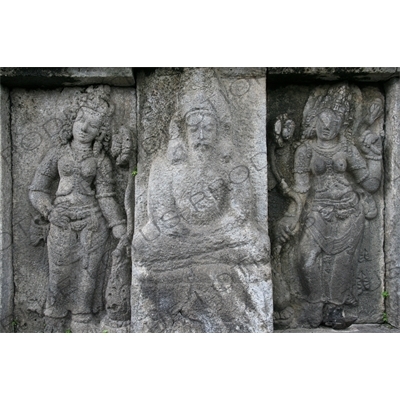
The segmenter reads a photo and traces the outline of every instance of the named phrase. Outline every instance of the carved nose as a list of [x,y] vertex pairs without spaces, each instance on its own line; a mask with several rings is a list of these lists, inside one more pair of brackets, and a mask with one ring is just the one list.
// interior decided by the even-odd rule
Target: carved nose
[[86,132],[87,130],[88,125],[88,121],[85,121],[82,128],[82,131]]

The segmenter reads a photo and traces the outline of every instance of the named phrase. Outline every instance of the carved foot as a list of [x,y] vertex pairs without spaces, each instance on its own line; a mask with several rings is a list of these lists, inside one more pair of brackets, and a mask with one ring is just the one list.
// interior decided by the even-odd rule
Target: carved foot
[[99,329],[96,324],[91,314],[74,314],[76,315],[72,315],[71,326],[71,331],[74,333],[94,333],[99,332]]
[[118,333],[129,333],[130,331],[130,327],[131,321],[129,320],[119,321],[110,319],[107,315],[101,322],[101,331],[103,332]]
[[323,306],[322,303],[310,303],[306,305],[305,310],[305,314],[306,320],[310,327],[312,328],[316,328],[321,325],[322,319],[322,310]]
[[338,306],[326,305],[324,309],[324,314],[323,321],[324,325],[336,330],[341,330],[345,329],[354,323],[358,318],[354,316],[345,316],[342,308]]

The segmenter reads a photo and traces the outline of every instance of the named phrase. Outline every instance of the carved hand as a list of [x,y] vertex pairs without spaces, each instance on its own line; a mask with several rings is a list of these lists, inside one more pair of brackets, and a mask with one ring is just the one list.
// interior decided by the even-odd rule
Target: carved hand
[[121,239],[125,234],[126,236],[126,226],[122,224],[120,225],[114,226],[112,229],[113,234],[116,239]]
[[298,220],[296,216],[285,216],[278,222],[275,233],[277,240],[279,243],[283,243],[287,242],[290,238],[290,237],[294,235],[296,231],[296,227]]
[[50,222],[51,223],[61,228],[62,228],[66,229],[68,224],[70,221],[69,217],[65,214],[68,208],[68,204],[62,205],[64,204],[60,204],[59,206],[54,207],[50,213],[48,218]]
[[115,258],[116,264],[118,264],[125,259],[123,258],[125,257],[130,258],[130,246],[129,239],[127,234],[124,234],[120,239],[116,249],[113,252],[113,257]]
[[368,130],[366,131],[365,131],[361,137],[361,148],[362,152],[368,155],[372,155],[379,156],[382,154],[382,142],[380,136]]

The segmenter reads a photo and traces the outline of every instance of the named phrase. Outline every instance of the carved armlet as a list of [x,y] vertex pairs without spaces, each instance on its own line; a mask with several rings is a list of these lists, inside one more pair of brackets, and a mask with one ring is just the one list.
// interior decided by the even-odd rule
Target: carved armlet
[[120,220],[113,222],[108,225],[110,229],[111,228],[112,228],[116,226],[122,225],[126,225],[126,220]]
[[356,183],[360,183],[366,180],[370,175],[369,171],[367,169],[363,174],[356,179]]
[[371,160],[378,161],[382,160],[382,155],[365,155],[365,158]]
[[113,197],[117,194],[114,192],[109,192],[107,193],[99,194],[95,196],[98,199]]

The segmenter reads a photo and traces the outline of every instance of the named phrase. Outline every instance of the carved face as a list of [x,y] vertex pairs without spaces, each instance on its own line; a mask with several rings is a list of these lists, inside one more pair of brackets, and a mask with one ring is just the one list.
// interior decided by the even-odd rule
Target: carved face
[[329,110],[324,110],[317,116],[316,129],[317,136],[319,140],[324,141],[328,141],[332,140],[338,136],[341,126],[341,120],[333,111]]
[[78,113],[77,117],[73,125],[73,138],[81,143],[92,143],[99,134],[102,123],[102,115],[91,110],[86,108],[81,108]]
[[187,131],[189,148],[198,149],[205,149],[211,147],[215,141],[217,136],[217,121],[211,114],[207,114],[200,112],[194,113],[188,116],[186,120]]
[[294,132],[295,126],[295,125],[294,121],[290,120],[286,120],[282,131],[282,138],[286,141],[292,138]]

